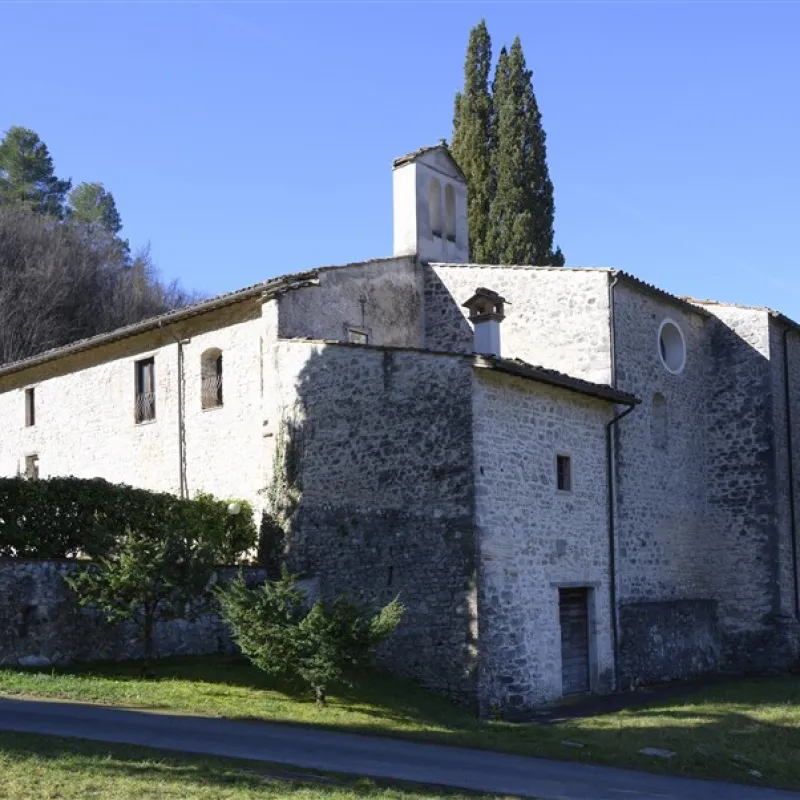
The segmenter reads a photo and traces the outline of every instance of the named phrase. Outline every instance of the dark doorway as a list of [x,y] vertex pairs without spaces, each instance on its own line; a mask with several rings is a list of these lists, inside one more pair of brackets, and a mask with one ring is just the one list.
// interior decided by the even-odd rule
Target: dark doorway
[[588,590],[584,588],[559,589],[559,612],[561,632],[562,667],[562,690],[564,695],[586,692],[590,691],[588,601]]

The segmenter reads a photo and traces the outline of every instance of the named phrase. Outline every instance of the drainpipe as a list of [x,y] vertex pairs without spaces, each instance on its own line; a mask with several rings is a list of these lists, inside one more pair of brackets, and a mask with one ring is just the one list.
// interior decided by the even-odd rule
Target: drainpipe
[[[178,428],[179,480],[179,496],[184,500],[188,495],[186,471],[185,441],[184,398],[184,357],[183,346],[185,342],[175,335],[168,327],[166,332],[175,340],[178,349],[177,368],[178,400]],[[159,328],[163,329],[162,321],[159,321]]]
[[790,376],[788,345],[788,336],[791,329],[787,326],[783,332],[783,363],[784,397],[786,413],[786,435],[788,451],[788,471],[790,526],[795,617],[800,621],[800,577],[798,573],[798,558],[795,493],[794,470],[793,433],[791,407]]
[[[619,638],[617,601],[616,538],[615,518],[616,510],[615,450],[613,444],[613,432],[618,422],[636,407],[632,405],[612,418],[606,425],[607,498],[608,520],[609,574],[609,597],[611,617],[614,676],[615,688],[618,688],[619,676]],[[608,286],[611,386],[617,389],[616,328],[614,290],[619,280],[618,275],[614,274]]]
[[616,485],[614,465],[613,430],[615,425],[623,418],[633,411],[636,406],[632,405],[612,418],[606,425],[607,496],[608,524],[609,570],[609,598],[611,614],[612,642],[614,669],[614,685],[618,689],[619,673],[619,642],[616,579],[616,548],[615,515],[616,511],[615,494]]

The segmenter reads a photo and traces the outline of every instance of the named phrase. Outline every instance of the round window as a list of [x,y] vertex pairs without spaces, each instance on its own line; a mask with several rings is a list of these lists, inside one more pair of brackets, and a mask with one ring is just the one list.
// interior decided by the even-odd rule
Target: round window
[[685,341],[681,330],[674,321],[667,319],[660,324],[658,336],[658,344],[660,357],[667,370],[674,374],[680,373],[685,366],[686,354]]

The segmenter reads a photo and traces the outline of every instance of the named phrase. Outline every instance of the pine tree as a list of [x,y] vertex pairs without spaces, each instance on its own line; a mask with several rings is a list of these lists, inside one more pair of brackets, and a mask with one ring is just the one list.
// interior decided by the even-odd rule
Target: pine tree
[[492,109],[492,101],[488,86],[491,61],[491,42],[485,20],[481,21],[470,33],[464,72],[464,91],[456,94],[451,152],[467,178],[468,188],[468,223],[470,235],[470,256],[474,261],[485,262],[489,259],[486,244],[490,203],[494,191],[490,162],[490,129]]
[[70,218],[85,224],[99,224],[109,233],[116,236],[122,228],[122,222],[112,194],[105,189],[102,183],[81,182],[70,194],[67,212]]
[[17,126],[9,129],[0,143],[0,206],[27,208],[36,212],[62,218],[64,213],[64,199],[71,186],[71,180],[59,180],[54,173],[53,161],[46,146],[34,131]]

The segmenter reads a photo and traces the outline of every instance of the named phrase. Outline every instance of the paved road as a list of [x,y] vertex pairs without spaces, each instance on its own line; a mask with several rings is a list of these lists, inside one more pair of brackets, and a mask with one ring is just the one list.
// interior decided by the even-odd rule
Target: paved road
[[404,780],[492,793],[553,800],[786,800],[800,797],[797,793],[662,776],[604,767],[538,759],[510,755],[289,726],[127,710],[61,702],[0,698],[0,730],[37,733],[265,761],[312,769],[361,775],[375,778]]

